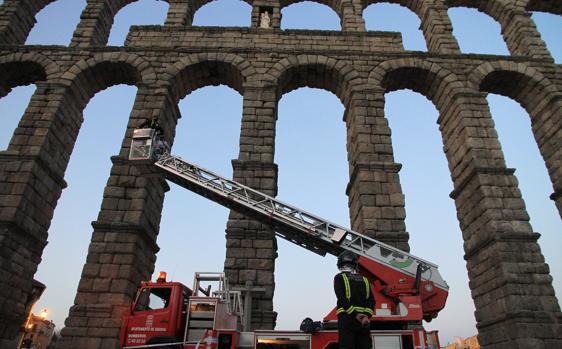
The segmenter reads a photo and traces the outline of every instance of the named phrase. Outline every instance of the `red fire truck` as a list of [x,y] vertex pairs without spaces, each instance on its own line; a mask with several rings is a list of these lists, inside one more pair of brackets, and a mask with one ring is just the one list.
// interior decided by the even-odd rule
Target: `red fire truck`
[[[431,321],[444,306],[448,295],[448,286],[441,276],[436,265],[349,229],[340,226],[221,176],[168,153],[153,129],[137,129],[134,134],[129,157],[143,173],[159,173],[169,180],[231,209],[235,210],[274,228],[278,236],[321,255],[331,254],[336,255],[346,250],[359,255],[359,272],[369,279],[376,304],[371,324],[374,349],[419,349],[440,348],[437,332],[426,332],[422,326],[422,320]],[[304,320],[300,331],[248,331],[251,320],[251,297],[246,293],[242,304],[242,290],[231,289],[223,273],[196,273],[192,290],[179,282],[167,282],[165,273],[160,273],[155,282],[142,282],[121,331],[121,341],[124,348],[230,349],[241,348],[270,349],[338,349],[338,339],[336,309],[332,309],[322,321]]]

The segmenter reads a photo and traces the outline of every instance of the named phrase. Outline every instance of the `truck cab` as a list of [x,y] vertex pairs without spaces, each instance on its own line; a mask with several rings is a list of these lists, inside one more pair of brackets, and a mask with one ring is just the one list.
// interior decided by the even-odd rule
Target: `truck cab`
[[185,328],[187,304],[192,293],[191,289],[178,282],[167,282],[164,275],[160,273],[156,282],[142,282],[137,292],[129,313],[125,318],[121,333],[121,340],[122,346],[136,346],[151,343],[158,343],[163,341],[170,342],[179,342],[183,336],[183,329]]

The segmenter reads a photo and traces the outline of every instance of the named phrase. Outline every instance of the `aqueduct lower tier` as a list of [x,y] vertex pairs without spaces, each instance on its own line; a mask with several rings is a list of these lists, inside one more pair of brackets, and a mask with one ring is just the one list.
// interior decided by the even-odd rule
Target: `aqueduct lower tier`
[[[138,283],[151,277],[158,248],[157,238],[164,195],[168,188],[163,178],[144,178],[127,160],[131,132],[148,117],[159,116],[167,138],[173,142],[179,114],[178,101],[200,86],[226,84],[244,96],[239,158],[233,161],[234,179],[274,196],[277,191],[277,170],[274,153],[277,102],[284,93],[303,86],[326,89],[337,95],[345,106],[350,181],[347,190],[353,229],[408,251],[403,194],[398,175],[401,165],[394,161],[389,128],[384,113],[384,93],[409,87],[429,98],[438,109],[440,129],[454,187],[451,197],[455,202],[463,235],[465,252],[480,341],[483,348],[562,348],[562,314],[552,286],[552,279],[537,242],[539,234],[532,230],[513,169],[507,169],[486,101],[487,92],[509,96],[525,107],[531,117],[533,132],[553,184],[552,200],[562,212],[562,66],[553,63],[539,36],[527,27],[510,29],[519,42],[512,49],[512,56],[489,56],[460,54],[453,36],[438,26],[427,29],[429,53],[403,51],[400,34],[347,30],[343,32],[307,31],[282,31],[275,28],[187,28],[184,20],[174,21],[184,1],[172,1],[166,26],[133,27],[124,48],[102,47],[91,37],[100,30],[86,30],[89,22],[84,16],[71,47],[21,45],[21,37],[0,26],[4,45],[0,47],[0,95],[5,96],[13,86],[35,83],[38,87],[6,151],[0,152],[0,283],[0,337],[6,342],[15,336],[23,319],[33,276],[40,261],[50,223],[59,196],[66,185],[63,177],[83,119],[82,111],[95,93],[113,85],[125,83],[139,87],[119,154],[112,158],[113,165],[94,230],[78,291],[63,332],[62,348],[117,348],[121,316],[128,308]],[[225,272],[236,286],[250,281],[266,290],[255,303],[253,328],[273,328],[276,316],[272,303],[274,288],[273,275],[276,245],[272,230],[232,212],[227,225]],[[7,6],[21,2],[6,0],[0,18],[5,18]]]

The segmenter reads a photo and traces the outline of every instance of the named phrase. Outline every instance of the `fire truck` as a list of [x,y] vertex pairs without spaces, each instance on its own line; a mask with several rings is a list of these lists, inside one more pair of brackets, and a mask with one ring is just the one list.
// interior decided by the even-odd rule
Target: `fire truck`
[[[169,149],[154,129],[135,129],[128,158],[142,174],[162,176],[183,187],[273,228],[278,236],[320,255],[338,255],[344,251],[350,251],[359,256],[359,272],[369,280],[376,303],[370,327],[374,349],[421,349],[440,348],[437,331],[425,331],[421,322],[433,320],[445,305],[448,294],[448,286],[434,264],[347,228],[343,227],[212,172],[169,153]],[[337,315],[335,307],[320,321],[304,320],[299,331],[250,330],[251,316],[251,292],[247,289],[230,287],[224,273],[196,273],[192,289],[179,282],[167,282],[165,273],[159,273],[156,281],[142,282],[129,312],[124,319],[120,337],[123,348],[226,349],[246,348],[261,349],[338,349]]]

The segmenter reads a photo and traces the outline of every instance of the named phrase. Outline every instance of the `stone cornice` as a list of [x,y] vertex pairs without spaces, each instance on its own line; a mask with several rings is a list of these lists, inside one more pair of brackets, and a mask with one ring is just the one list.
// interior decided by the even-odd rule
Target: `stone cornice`
[[449,195],[449,198],[456,199],[472,179],[478,175],[484,174],[497,175],[506,175],[510,176],[515,173],[515,169],[511,168],[505,168],[483,167],[475,167],[471,171]]
[[360,171],[382,171],[388,173],[399,173],[402,167],[402,164],[393,162],[371,162],[367,163],[358,163],[354,165],[353,170],[350,176],[350,179],[345,191],[346,195],[349,195],[351,188],[357,177]]

